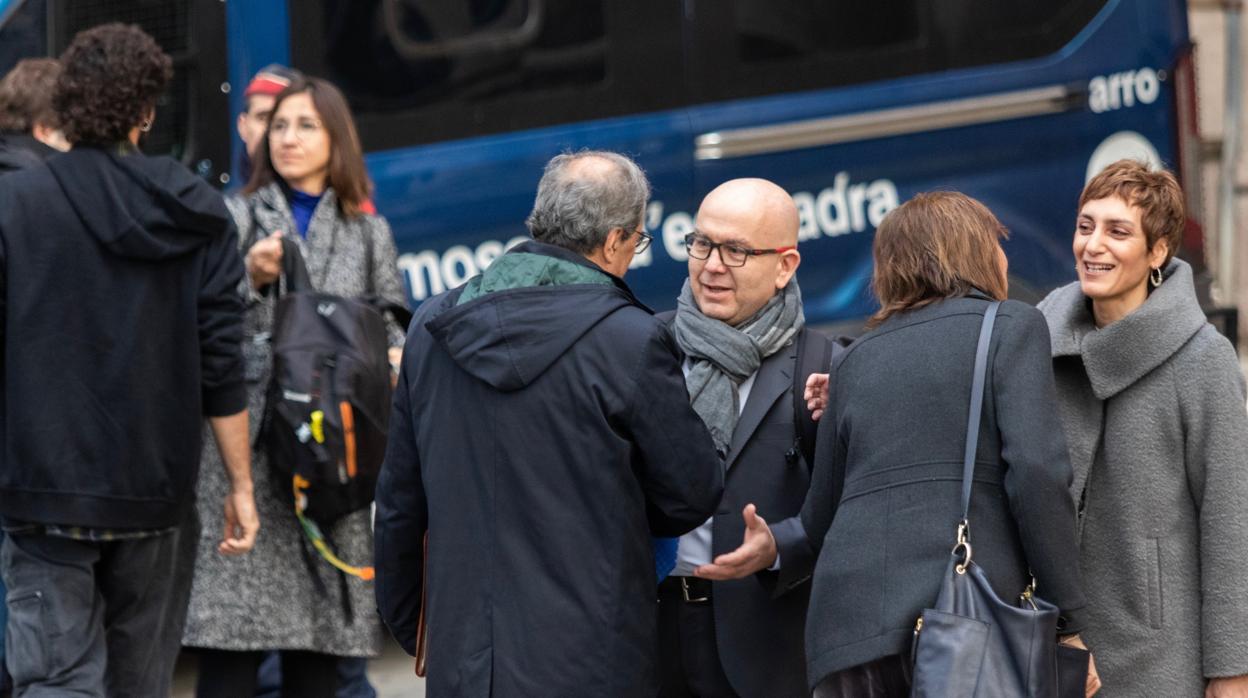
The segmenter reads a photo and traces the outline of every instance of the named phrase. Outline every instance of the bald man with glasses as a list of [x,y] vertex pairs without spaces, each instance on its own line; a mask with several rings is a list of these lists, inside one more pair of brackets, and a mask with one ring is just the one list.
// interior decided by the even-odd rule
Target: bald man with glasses
[[834,345],[825,337],[805,326],[800,290],[795,275],[801,260],[797,247],[799,216],[792,198],[778,185],[762,179],[738,179],[721,184],[705,198],[697,213],[695,231],[686,236],[689,276],[679,298],[677,311],[665,315],[682,355],[690,401],[727,457],[724,495],[718,511],[697,529],[679,538],[675,568],[659,589],[662,696],[807,696],[803,633],[810,583],[780,579],[779,562],[769,571],[737,580],[734,550],[748,534],[771,536],[762,522],[784,520],[799,513],[808,488],[815,433],[814,423],[801,396],[808,374],[827,371]]

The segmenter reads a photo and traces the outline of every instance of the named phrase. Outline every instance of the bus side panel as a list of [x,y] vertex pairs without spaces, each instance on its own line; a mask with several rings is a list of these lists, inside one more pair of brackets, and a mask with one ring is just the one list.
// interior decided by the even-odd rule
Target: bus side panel
[[692,193],[692,164],[685,144],[689,141],[688,121],[683,111],[569,127],[562,127],[369,154],[368,165],[375,182],[378,211],[390,221],[400,252],[400,265],[414,302],[457,286],[485,268],[509,244],[528,235],[524,222],[531,210],[537,185],[547,160],[561,152],[588,149],[612,150],[633,156],[646,171],[653,187],[653,200],[646,213],[646,227],[656,238],[654,245],[636,259],[626,279],[645,301],[673,305],[676,275],[683,277],[683,269],[656,261],[667,256],[662,233],[666,210],[689,210]]
[[870,294],[872,232],[886,213],[918,192],[940,189],[959,190],[983,201],[1011,231],[1004,245],[1010,260],[1012,295],[1035,302],[1048,290],[1075,278],[1070,246],[1078,198],[1094,154],[1101,167],[1108,156],[1145,154],[1173,167],[1173,84],[1167,78],[1181,41],[1160,3],[1111,3],[1069,44],[1052,56],[1009,64],[898,79],[861,86],[779,97],[775,96],[696,108],[691,113],[695,137],[837,116],[886,113],[889,109],[912,108],[932,116],[963,99],[1003,97],[1043,88],[1065,89],[1072,106],[1054,113],[817,146],[775,150],[762,154],[697,160],[696,189],[701,194],[729,178],[751,176],[771,178],[793,194],[801,211],[801,281],[808,319],[817,323],[837,323],[867,316],[877,307]]

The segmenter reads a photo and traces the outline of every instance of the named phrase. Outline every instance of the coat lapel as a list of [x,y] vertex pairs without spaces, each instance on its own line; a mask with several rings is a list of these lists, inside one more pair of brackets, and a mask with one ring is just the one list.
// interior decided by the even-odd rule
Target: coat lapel
[[797,343],[794,341],[762,362],[744,408],[734,431],[726,463],[728,468],[732,466],[777,399],[781,397],[792,384],[797,348]]
[[[274,182],[256,192],[257,204],[253,205],[253,211],[258,229],[254,233],[259,237],[264,237],[280,230],[283,235],[298,240],[299,238],[289,207],[279,185]],[[251,244],[259,240],[252,240]]]
[[306,252],[305,257],[309,272],[314,284],[321,284],[326,278],[326,269],[337,253],[342,253],[341,249],[335,249],[336,242],[335,237],[338,233],[336,222],[337,205],[335,192],[331,189],[326,189],[310,220],[304,245]]

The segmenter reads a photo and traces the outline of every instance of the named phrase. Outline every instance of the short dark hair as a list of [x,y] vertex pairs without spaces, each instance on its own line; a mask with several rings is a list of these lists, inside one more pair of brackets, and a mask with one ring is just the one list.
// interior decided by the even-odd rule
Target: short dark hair
[[1149,252],[1159,240],[1166,240],[1168,253],[1162,267],[1179,251],[1186,223],[1186,210],[1183,192],[1175,176],[1165,169],[1153,170],[1148,164],[1125,158],[1109,165],[1087,183],[1079,199],[1080,210],[1087,202],[1116,196],[1127,204],[1141,209],[1141,220]]
[[946,298],[964,296],[977,289],[998,301],[1007,298],[1008,283],[999,262],[998,252],[999,240],[1007,236],[1007,231],[990,210],[979,201],[958,192],[946,191],[919,194],[886,215],[877,228],[873,248],[874,267],[872,286],[881,307],[867,324],[873,328],[895,314],[920,308]]
[[132,129],[144,120],[170,81],[173,73],[171,60],[152,38],[136,25],[109,23],[78,32],[61,57],[62,70],[52,102],[68,141],[75,144],[110,145],[124,141]]
[[[328,184],[335,192],[342,214],[349,216],[361,215],[370,197],[371,183],[369,179],[358,134],[346,98],[331,82],[315,77],[305,77],[296,80],[278,94],[273,105],[273,116],[277,113],[284,100],[294,95],[307,93],[310,97],[330,140],[330,157],[328,165]],[[252,193],[281,178],[272,165],[269,143],[270,130],[266,129],[256,153],[253,172],[244,190],[245,195]]]
[[62,67],[55,58],[23,59],[0,81],[0,131],[29,133],[37,125],[59,129],[60,122],[52,106],[52,96]]

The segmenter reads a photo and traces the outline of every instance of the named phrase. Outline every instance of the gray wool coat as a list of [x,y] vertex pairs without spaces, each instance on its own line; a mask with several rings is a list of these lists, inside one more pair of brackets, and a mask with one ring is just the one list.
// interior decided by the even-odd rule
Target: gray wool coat
[[1060,409],[1074,471],[1072,493],[1081,512],[1081,560],[1089,602],[1085,640],[1094,653],[1104,685],[1103,696],[1162,696],[1177,698],[1202,696],[1206,677],[1248,674],[1248,469],[1248,416],[1243,375],[1231,344],[1207,323],[1195,297],[1190,266],[1176,259],[1164,270],[1165,280],[1135,312],[1104,328],[1096,330],[1089,304],[1077,282],[1054,291],[1039,305],[1049,324]]
[[[304,538],[289,499],[278,492],[270,476],[269,463],[262,452],[253,451],[252,472],[261,528],[253,551],[238,557],[225,557],[215,550],[223,529],[222,504],[229,487],[215,442],[206,434],[198,487],[197,512],[203,524],[183,645],[231,650],[298,649],[343,656],[374,656],[380,651],[381,627],[376,614],[373,583],[347,577],[353,622],[347,623],[338,572],[312,552],[313,565],[324,582],[327,595],[318,593],[301,552]],[[347,220],[339,212],[334,192],[328,189],[309,222],[306,240],[299,239],[288,204],[276,183],[247,197],[230,197],[226,201],[240,231],[240,248],[245,254],[251,242],[279,230],[299,241],[313,285],[320,290],[344,296],[377,295],[392,303],[407,304],[396,262],[396,247],[385,219],[371,214]],[[252,440],[259,426],[272,357],[267,338],[272,323],[273,299],[254,293],[248,283],[249,306],[245,323],[244,346]],[[342,559],[352,564],[372,564],[373,544],[369,509],[342,518],[330,534]],[[389,320],[393,346],[403,342],[403,329]],[[368,276],[368,245],[372,245],[372,276]]]

